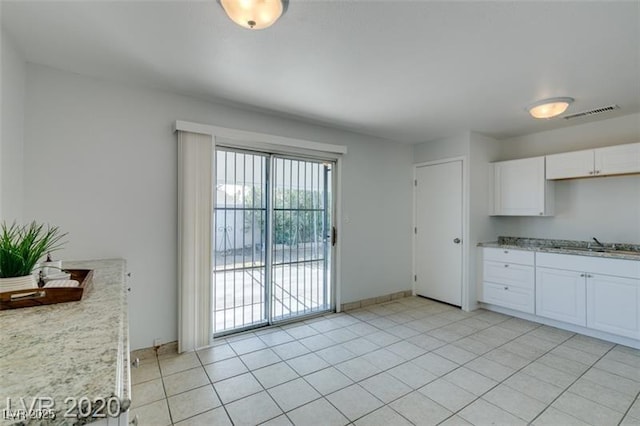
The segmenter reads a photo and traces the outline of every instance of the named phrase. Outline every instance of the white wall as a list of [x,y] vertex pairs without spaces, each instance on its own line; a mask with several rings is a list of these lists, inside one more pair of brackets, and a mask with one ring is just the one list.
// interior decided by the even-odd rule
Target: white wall
[[130,326],[132,349],[152,346],[154,337],[169,341],[177,339],[177,289],[176,285],[177,227],[177,141],[170,128],[176,119],[349,146],[343,169],[343,214],[349,221],[343,221],[342,303],[410,289],[410,241],[411,167],[412,147],[385,142],[374,138],[228,107],[170,93],[128,86],[28,64],[25,115],[25,147],[24,218],[52,222],[69,232],[69,244],[59,256],[66,259],[122,257],[128,260],[128,270],[132,272],[130,302]]
[[569,127],[530,134],[508,139],[501,140],[501,160],[505,160],[537,156],[628,143],[640,142],[640,114],[631,114],[625,116],[579,124],[580,119],[575,120],[576,124]]
[[343,303],[405,290],[412,289],[411,268],[411,244],[412,216],[410,207],[412,200],[412,146],[407,145],[374,142],[365,144],[348,144],[349,152],[343,166],[343,204],[342,269]]
[[500,155],[500,143],[494,139],[472,132],[470,136],[469,173],[470,177],[469,188],[469,229],[467,237],[467,247],[469,251],[468,269],[469,273],[469,310],[475,309],[477,305],[477,276],[479,256],[478,243],[495,240],[498,236],[496,218],[488,215],[490,208],[491,196],[494,174],[490,163],[497,160]]
[[450,137],[438,139],[424,143],[414,145],[413,159],[413,163],[419,163],[457,157],[466,156],[470,154],[470,132],[462,132]]
[[0,34],[1,44],[0,121],[0,220],[5,220],[9,223],[22,220],[23,206],[23,145],[24,109],[26,64],[23,56],[16,48],[9,36],[2,30]]
[[[552,217],[505,217],[497,218],[498,233],[502,235],[541,238],[552,238],[582,240],[589,240],[595,236],[601,241],[614,242],[624,242],[640,244],[640,175],[587,179],[580,179],[556,182],[555,187],[556,214]],[[562,152],[628,143],[640,142],[640,113],[606,120],[602,120],[560,129],[532,134],[501,141],[501,160],[530,157]]]

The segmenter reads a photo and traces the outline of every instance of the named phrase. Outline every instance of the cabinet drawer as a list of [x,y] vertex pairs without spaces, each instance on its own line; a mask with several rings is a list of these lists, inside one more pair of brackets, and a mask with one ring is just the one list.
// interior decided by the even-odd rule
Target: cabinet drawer
[[485,282],[483,285],[484,302],[528,313],[534,313],[534,293],[532,289],[525,289],[508,285],[504,285]]
[[510,263],[490,261],[485,261],[483,267],[483,281],[492,283],[510,285],[526,289],[534,290],[535,274],[534,267]]
[[507,263],[512,263],[533,266],[535,253],[532,251],[528,251],[497,248],[483,248],[483,259],[493,261]]
[[636,279],[640,279],[640,261],[621,259],[586,256],[549,253],[545,253],[539,252],[536,257],[536,266],[565,270],[569,270],[630,278]]

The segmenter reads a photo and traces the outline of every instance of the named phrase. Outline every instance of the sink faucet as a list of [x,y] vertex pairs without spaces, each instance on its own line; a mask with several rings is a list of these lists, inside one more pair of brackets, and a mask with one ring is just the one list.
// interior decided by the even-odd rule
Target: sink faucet
[[600,242],[596,237],[592,237],[593,241],[596,241],[594,242],[600,246],[600,247],[605,248],[605,245]]

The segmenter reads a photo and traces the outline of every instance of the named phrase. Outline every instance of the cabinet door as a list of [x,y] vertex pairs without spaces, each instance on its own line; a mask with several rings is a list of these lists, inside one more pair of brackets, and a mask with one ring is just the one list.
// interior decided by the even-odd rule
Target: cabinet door
[[552,180],[590,176],[594,175],[594,150],[587,150],[585,151],[580,151],[565,153],[550,155],[546,155],[546,179]]
[[635,279],[614,277],[602,275],[590,274],[587,278],[587,326],[599,330],[640,340],[640,280]]
[[537,216],[546,214],[545,193],[546,187],[544,157],[532,158],[494,163],[494,215]]
[[536,270],[536,314],[540,316],[578,325],[586,326],[586,282],[585,273],[539,267]]
[[600,148],[595,150],[595,175],[609,175],[631,173],[636,173],[640,172],[640,143],[630,144],[610,147]]

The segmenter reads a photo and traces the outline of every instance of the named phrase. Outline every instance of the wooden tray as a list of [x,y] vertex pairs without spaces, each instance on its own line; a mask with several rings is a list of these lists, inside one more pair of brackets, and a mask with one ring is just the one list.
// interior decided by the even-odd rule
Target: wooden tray
[[71,273],[70,279],[78,281],[81,284],[77,287],[54,287],[26,289],[0,293],[0,310],[4,310],[45,305],[75,301],[81,300],[86,293],[90,290],[93,276],[93,270],[81,269],[68,269],[64,271]]

